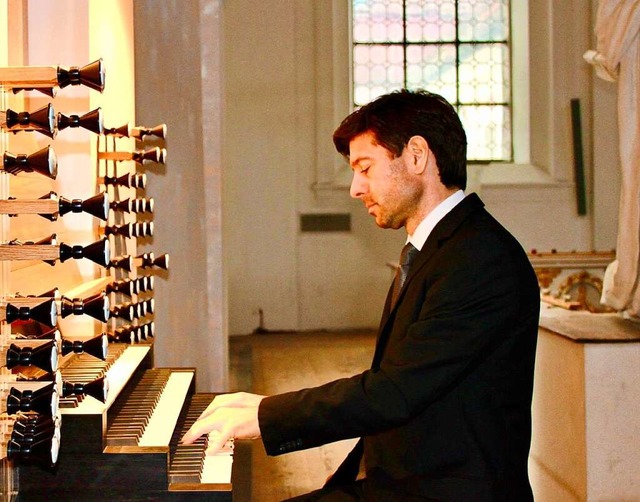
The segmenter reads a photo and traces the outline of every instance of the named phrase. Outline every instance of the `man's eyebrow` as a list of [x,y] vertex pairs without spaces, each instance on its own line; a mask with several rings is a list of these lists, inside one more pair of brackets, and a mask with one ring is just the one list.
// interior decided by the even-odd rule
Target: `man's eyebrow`
[[352,168],[359,164],[361,162],[365,160],[371,160],[371,157],[367,156],[360,156],[362,157],[357,157],[354,159],[349,161],[350,165]]

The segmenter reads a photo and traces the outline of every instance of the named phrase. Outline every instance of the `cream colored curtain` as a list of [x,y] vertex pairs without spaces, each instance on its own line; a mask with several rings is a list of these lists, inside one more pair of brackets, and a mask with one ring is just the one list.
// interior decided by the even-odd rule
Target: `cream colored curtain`
[[640,0],[600,0],[597,8],[595,32],[597,41],[596,50],[585,53],[585,59],[595,65],[598,77],[617,82],[618,102],[619,149],[621,165],[621,186],[616,258],[607,268],[604,279],[602,303],[634,317],[640,317],[639,263],[640,259]]

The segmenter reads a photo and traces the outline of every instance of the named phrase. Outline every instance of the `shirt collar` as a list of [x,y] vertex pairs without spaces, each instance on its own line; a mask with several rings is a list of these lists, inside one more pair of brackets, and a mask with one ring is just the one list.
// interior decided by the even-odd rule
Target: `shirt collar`
[[421,250],[430,234],[433,229],[442,218],[447,214],[458,204],[465,198],[465,194],[462,190],[458,190],[443,201],[430,212],[420,223],[413,234],[407,238],[407,242],[409,242],[419,250]]

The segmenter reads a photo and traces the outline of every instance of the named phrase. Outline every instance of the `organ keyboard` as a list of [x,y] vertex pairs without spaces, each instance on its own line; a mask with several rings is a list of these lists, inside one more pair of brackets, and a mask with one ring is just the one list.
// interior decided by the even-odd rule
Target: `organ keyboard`
[[41,500],[46,496],[56,500],[207,500],[232,501],[232,471],[234,452],[232,440],[218,455],[206,456],[207,437],[192,445],[182,445],[178,441],[213,398],[214,394],[195,394],[195,370],[187,368],[152,368],[152,345],[131,345],[115,343],[109,345],[109,354],[104,362],[84,354],[68,356],[71,360],[60,369],[63,381],[91,381],[101,377],[107,381],[109,389],[105,403],[88,396],[73,396],[61,400],[61,445],[55,470],[47,470],[37,466],[21,465],[19,501]]

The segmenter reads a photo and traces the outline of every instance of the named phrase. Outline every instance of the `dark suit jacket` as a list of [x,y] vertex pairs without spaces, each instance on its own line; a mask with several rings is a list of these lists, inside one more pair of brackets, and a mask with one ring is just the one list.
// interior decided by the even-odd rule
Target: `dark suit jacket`
[[[395,306],[386,301],[371,369],[350,378],[342,379],[317,387],[265,398],[259,409],[260,428],[267,454],[276,455],[348,438],[362,437],[367,478],[365,492],[371,500],[386,500],[501,501],[518,502],[533,500],[526,470],[531,434],[531,398],[540,301],[537,279],[522,247],[485,209],[476,194],[469,195],[437,224],[414,262]],[[353,481],[359,459],[356,451],[332,480],[334,484]]]

